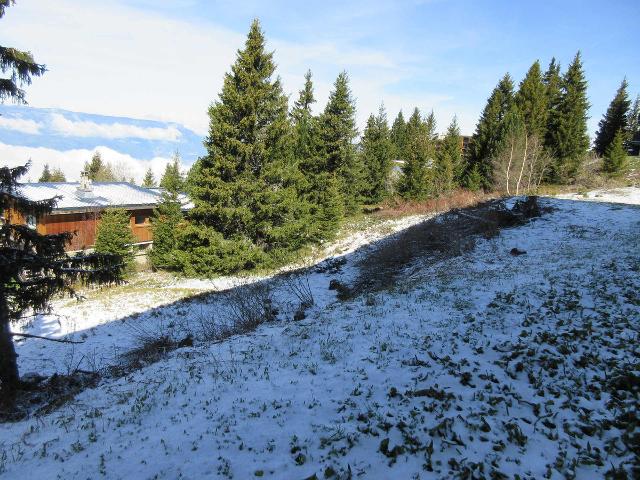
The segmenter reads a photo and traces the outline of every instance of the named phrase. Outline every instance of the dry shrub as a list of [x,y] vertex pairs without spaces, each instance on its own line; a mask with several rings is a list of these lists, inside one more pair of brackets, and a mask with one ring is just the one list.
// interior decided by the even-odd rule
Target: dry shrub
[[390,199],[381,207],[383,208],[373,214],[382,217],[389,218],[413,215],[424,215],[441,212],[453,209],[469,207],[495,197],[493,193],[486,193],[479,191],[474,191],[463,189],[458,189],[449,193],[433,198],[422,201],[407,201],[397,198]]

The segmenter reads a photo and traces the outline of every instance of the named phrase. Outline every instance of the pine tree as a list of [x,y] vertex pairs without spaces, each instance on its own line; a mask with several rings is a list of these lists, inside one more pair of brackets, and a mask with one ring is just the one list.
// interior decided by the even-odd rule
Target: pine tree
[[594,149],[597,154],[601,156],[606,153],[613,141],[615,136],[621,131],[624,139],[628,138],[628,128],[629,114],[631,103],[627,93],[628,84],[625,77],[622,82],[602,119],[599,123],[599,127],[594,144]]
[[356,212],[361,201],[360,193],[363,189],[363,171],[360,158],[356,153],[354,142],[357,135],[355,116],[355,104],[349,86],[349,80],[346,72],[341,72],[334,83],[334,88],[330,93],[328,102],[323,113],[319,119],[319,138],[321,153],[321,170],[326,172],[335,177],[344,205],[344,213],[351,214]]
[[515,102],[521,113],[526,126],[528,135],[533,135],[543,141],[546,133],[547,119],[547,111],[548,107],[547,102],[546,90],[542,75],[539,61],[536,60],[528,71],[525,77],[520,84],[519,89],[515,96]]
[[182,210],[179,195],[181,192],[177,189],[180,185],[176,182],[168,182],[168,188],[164,188],[161,194],[160,202],[154,212],[152,219],[153,245],[149,257],[154,268],[170,269],[171,270],[179,268],[179,264],[175,253],[177,237],[177,231],[179,223],[183,220]]
[[[99,254],[67,256],[64,248],[71,240],[74,234],[70,232],[52,235],[43,235],[25,225],[13,223],[9,213],[8,221],[0,226],[0,404],[9,403],[19,385],[17,358],[12,339],[18,334],[11,332],[10,325],[21,318],[26,311],[42,312],[46,309],[52,297],[59,293],[73,293],[73,285],[79,282],[86,284],[101,284],[119,281],[122,271],[120,258]],[[0,211],[15,212],[20,216],[32,215],[37,219],[50,213],[55,206],[57,200],[32,201],[20,195],[18,179],[27,173],[29,165],[12,168],[0,167]]]
[[130,226],[130,215],[125,209],[119,208],[108,208],[102,212],[97,230],[94,248],[97,253],[108,254],[114,255],[123,260],[126,270],[130,271],[133,264],[134,255],[131,247],[136,241]]
[[[26,104],[25,93],[21,87],[31,84],[33,77],[38,77],[44,74],[46,70],[45,66],[35,62],[30,52],[21,51],[11,47],[0,46],[0,71],[4,74],[9,73],[8,78],[0,78],[0,102],[10,100],[16,103],[22,103]],[[12,0],[2,0],[0,3],[0,19],[4,16],[6,8],[10,7],[15,2]]]
[[561,86],[562,81],[560,64],[556,62],[555,58],[552,58],[548,68],[543,77],[543,82],[545,87],[546,103],[547,110],[546,115],[546,125],[544,141],[544,145],[551,155],[555,155],[554,147],[553,133],[557,127],[559,111],[559,107],[562,96]]
[[630,109],[627,122],[628,122],[628,130],[629,132],[628,139],[631,140],[640,136],[640,95],[638,95],[635,100],[631,109]]
[[400,160],[405,157],[406,137],[406,122],[405,122],[402,110],[400,110],[393,123],[391,128],[390,137],[393,147],[393,159]]
[[45,164],[43,170],[41,177],[39,178],[39,182],[51,182],[52,175],[50,171],[49,166],[48,164]]
[[294,106],[291,113],[292,122],[294,127],[295,139],[294,155],[304,166],[307,171],[314,167],[306,164],[312,161],[315,155],[316,146],[314,140],[315,119],[312,113],[312,105],[316,102],[313,89],[312,74],[309,69],[305,75],[305,83],[303,88],[299,93],[299,98],[294,102]]
[[589,147],[589,139],[587,131],[587,124],[589,104],[587,97],[587,83],[583,70],[580,52],[578,52],[562,78],[561,95],[557,110],[550,128],[551,144],[551,150],[556,154],[556,160],[551,172],[552,180],[564,183],[568,182],[575,177],[585,157]]
[[507,73],[493,90],[481,115],[469,147],[469,153],[468,170],[475,170],[482,178],[482,185],[485,189],[490,187],[492,175],[492,164],[491,159],[499,149],[502,141],[500,135],[502,131],[501,124],[514,101],[513,84],[511,76]]
[[429,132],[427,126],[420,116],[419,110],[415,108],[413,113],[406,125],[406,147],[407,155],[404,163],[402,167],[402,173],[397,190],[401,197],[405,199],[416,200],[421,200],[427,197],[431,192],[430,175],[430,171],[432,156],[434,150],[429,138]]
[[56,167],[51,174],[50,180],[48,181],[56,183],[66,182],[66,178],[63,171],[58,167]]
[[223,87],[218,99],[209,109],[210,123],[209,134],[205,141],[207,154],[199,159],[197,168],[191,175],[189,188],[194,206],[189,215],[191,224],[180,230],[178,241],[183,251],[179,257],[181,267],[188,273],[208,274],[238,270],[276,259],[288,251],[295,250],[308,239],[309,219],[309,205],[299,197],[300,175],[293,154],[291,128],[288,116],[287,97],[283,94],[280,79],[272,79],[275,69],[272,53],[266,52],[264,35],[256,19],[251,26],[244,48],[237,52],[236,61],[224,78]]
[[85,170],[92,181],[97,181],[98,175],[104,168],[104,164],[100,152],[96,151],[93,155],[90,162],[85,162]]
[[363,136],[361,143],[361,152],[362,162],[366,172],[365,179],[365,183],[366,187],[363,196],[366,203],[373,204],[382,201],[388,193],[388,185],[389,177],[392,165],[392,153],[393,147],[390,138],[390,133],[386,113],[384,106],[381,105],[377,116],[370,115]]
[[169,191],[174,191],[181,192],[184,188],[185,181],[181,172],[180,165],[180,157],[178,152],[176,152],[171,162],[167,163],[165,170],[159,184],[160,188]]
[[456,117],[454,117],[448,128],[445,136],[442,140],[440,147],[436,154],[437,183],[439,184],[441,191],[447,192],[457,187],[462,180],[463,172],[460,131],[458,126]]
[[151,168],[148,168],[146,172],[145,176],[143,180],[142,186],[146,188],[152,188],[156,186],[155,178],[153,172]]
[[603,165],[603,170],[607,173],[613,176],[619,175],[624,172],[625,168],[626,168],[627,154],[624,144],[626,135],[621,128],[615,135],[613,140],[608,146],[604,156]]

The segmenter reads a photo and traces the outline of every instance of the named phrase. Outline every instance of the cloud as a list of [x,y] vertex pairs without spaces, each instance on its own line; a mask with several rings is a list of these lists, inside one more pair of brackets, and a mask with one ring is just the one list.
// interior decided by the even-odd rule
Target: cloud
[[50,124],[53,130],[57,133],[68,136],[85,137],[95,137],[109,139],[136,138],[148,140],[170,141],[176,142],[181,138],[181,133],[175,126],[159,127],[143,127],[135,125],[120,123],[97,123],[90,121],[76,121],[67,119],[64,115],[58,114],[52,114]]
[[[140,159],[104,146],[100,146],[92,150],[84,149],[57,150],[51,148],[18,146],[5,144],[0,142],[0,157],[5,165],[12,167],[23,165],[30,160],[31,167],[25,178],[20,181],[37,181],[46,163],[51,168],[60,168],[68,181],[78,181],[80,173],[83,169],[85,162],[89,160],[95,151],[99,151],[104,161],[111,163],[116,169],[120,173],[128,179],[132,178],[140,185],[148,168],[152,168],[156,181],[160,179],[168,162],[173,160],[169,157],[158,156],[148,159]],[[188,170],[183,164],[183,171]]]
[[38,134],[42,125],[39,123],[33,120],[0,116],[0,128],[12,130],[28,134]]

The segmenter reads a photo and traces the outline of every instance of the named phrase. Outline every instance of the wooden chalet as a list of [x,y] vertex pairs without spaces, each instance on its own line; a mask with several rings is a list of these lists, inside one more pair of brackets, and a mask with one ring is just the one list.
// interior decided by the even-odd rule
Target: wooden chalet
[[[43,234],[55,234],[65,232],[76,232],[67,248],[68,252],[89,249],[94,245],[101,214],[107,208],[122,208],[128,211],[130,216],[130,227],[136,240],[136,246],[145,247],[152,244],[153,238],[150,219],[161,198],[161,190],[145,188],[126,182],[100,182],[92,183],[84,173],[80,182],[46,183],[21,183],[20,193],[28,199],[36,201],[59,197],[56,207],[51,213],[38,219],[31,217],[24,218],[14,211],[3,212],[3,220],[16,224],[25,224]],[[183,205],[183,210],[188,210],[191,206],[183,194],[180,199]]]

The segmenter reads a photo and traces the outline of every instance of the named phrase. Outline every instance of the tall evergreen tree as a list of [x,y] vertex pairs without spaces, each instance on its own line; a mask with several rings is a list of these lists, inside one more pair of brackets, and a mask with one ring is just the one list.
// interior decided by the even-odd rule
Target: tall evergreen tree
[[604,116],[600,121],[594,144],[594,149],[598,155],[603,156],[613,141],[618,132],[622,132],[623,138],[626,139],[628,135],[628,118],[631,102],[627,93],[628,84],[625,77],[619,87]]
[[551,172],[552,180],[560,182],[568,182],[575,177],[585,157],[589,147],[589,139],[587,131],[587,124],[589,104],[587,97],[587,82],[584,74],[580,52],[578,52],[562,78],[561,97],[550,130],[552,152],[557,156]]
[[173,157],[172,161],[167,163],[162,177],[159,186],[163,189],[170,191],[174,191],[181,192],[184,188],[184,179],[180,167],[180,155],[176,152]]
[[350,89],[348,76],[346,72],[340,72],[334,84],[334,88],[330,93],[328,102],[323,113],[319,119],[319,138],[322,155],[322,169],[335,177],[343,200],[345,213],[351,214],[356,211],[361,200],[360,193],[363,189],[363,171],[360,158],[356,153],[354,142],[357,134],[355,115],[355,103]]
[[393,146],[390,139],[390,132],[388,124],[386,112],[383,105],[381,105],[377,116],[370,115],[366,125],[361,143],[361,151],[362,161],[366,174],[364,183],[365,187],[363,194],[365,202],[370,204],[379,202],[388,194],[388,182],[392,164]]
[[436,163],[438,183],[442,191],[447,192],[457,187],[462,181],[463,172],[460,131],[457,122],[457,118],[454,117],[448,128],[445,136],[442,140],[439,149],[436,154]]
[[39,182],[51,182],[52,175],[48,164],[45,164],[43,170],[41,177],[39,178]]
[[514,101],[514,86],[511,77],[507,72],[492,92],[482,113],[469,147],[468,176],[472,170],[482,178],[482,186],[486,188],[490,187],[492,174],[492,166],[491,159],[499,149],[502,141],[500,135],[502,131],[501,124]]
[[535,135],[538,139],[543,140],[546,133],[547,115],[547,101],[546,90],[542,75],[539,61],[537,59],[528,71],[525,77],[519,85],[519,89],[515,96],[515,102],[521,112],[527,131],[528,135]]
[[626,136],[621,128],[615,135],[613,140],[608,146],[604,156],[603,165],[603,170],[613,176],[620,175],[626,168],[627,152],[624,146],[624,143]]
[[432,160],[433,148],[429,139],[429,132],[425,123],[422,119],[418,108],[415,109],[406,125],[406,147],[407,155],[402,168],[402,174],[399,181],[397,191],[403,199],[421,200],[427,197],[431,192],[431,186],[430,169]]
[[155,178],[153,172],[151,168],[148,168],[145,174],[145,176],[143,180],[142,186],[146,188],[152,188],[156,186]]
[[282,90],[280,78],[272,79],[275,69],[273,54],[265,51],[265,37],[256,19],[251,26],[244,48],[239,50],[230,72],[226,74],[219,98],[209,109],[210,123],[209,134],[205,141],[207,154],[199,159],[198,167],[191,176],[190,191],[194,205],[189,215],[192,224],[180,230],[179,240],[182,248],[181,265],[188,273],[207,274],[232,271],[249,267],[277,257],[283,253],[297,248],[308,239],[308,205],[298,196],[300,176],[293,156],[291,128],[288,116],[287,99]]
[[316,241],[331,237],[337,229],[343,214],[343,202],[334,176],[326,170],[319,135],[319,129],[318,118],[312,114],[312,105],[316,102],[313,91],[312,75],[309,70],[305,75],[305,84],[294,104],[291,114],[294,132],[294,155],[301,173],[300,191],[302,196],[309,204],[310,221],[309,226],[309,239]]
[[93,155],[90,162],[85,162],[85,170],[92,181],[96,181],[100,172],[104,170],[104,163],[101,155],[99,151],[95,151]]
[[543,78],[545,89],[547,113],[546,114],[546,126],[544,140],[544,144],[546,148],[552,155],[556,155],[552,132],[553,133],[557,125],[559,112],[559,107],[562,96],[562,80],[560,64],[553,57]]
[[400,110],[393,123],[391,128],[390,137],[393,148],[393,156],[396,160],[405,158],[406,136],[406,122],[405,122],[402,110]]
[[629,112],[628,121],[628,128],[629,134],[628,136],[629,140],[633,140],[635,138],[640,137],[640,95],[638,95],[635,100],[632,107]]
[[179,223],[183,220],[182,210],[179,195],[181,186],[179,182],[173,181],[169,182],[165,182],[165,187],[162,191],[160,201],[152,217],[153,246],[149,256],[153,268],[173,269],[177,269],[179,266],[175,253],[177,237],[177,231]]

